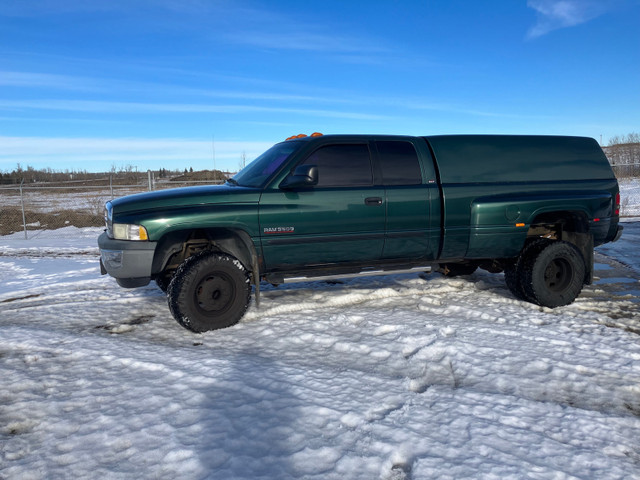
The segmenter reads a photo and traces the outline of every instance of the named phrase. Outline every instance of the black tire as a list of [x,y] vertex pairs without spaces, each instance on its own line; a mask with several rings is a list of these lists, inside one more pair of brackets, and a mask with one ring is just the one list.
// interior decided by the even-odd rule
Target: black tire
[[477,264],[452,263],[450,264],[440,264],[438,271],[447,277],[455,277],[465,275],[469,275],[473,273],[477,270],[478,266]]
[[563,241],[554,241],[547,245],[536,255],[529,255],[524,259],[522,267],[522,286],[528,301],[539,305],[551,308],[567,305],[573,302],[581,291],[584,283],[586,266],[581,253],[573,244]]
[[169,308],[177,322],[184,327],[197,333],[229,327],[237,323],[247,310],[250,298],[251,288],[248,272],[240,262],[232,256],[210,251],[203,251],[185,260],[176,271],[170,284],[167,293]]
[[504,276],[506,285],[515,298],[519,300],[525,300],[524,291],[521,284],[520,279],[518,264],[521,257],[520,257],[511,264],[506,266],[504,272]]
[[550,240],[542,238],[536,238],[527,243],[523,249],[519,257],[512,263],[506,266],[504,270],[505,282],[508,288],[515,297],[519,300],[530,301],[528,298],[522,283],[522,267],[526,259],[537,256],[541,250],[550,244]]
[[161,274],[155,278],[155,282],[158,287],[162,292],[167,293],[169,285],[172,279],[173,275],[172,273],[168,274],[163,273]]

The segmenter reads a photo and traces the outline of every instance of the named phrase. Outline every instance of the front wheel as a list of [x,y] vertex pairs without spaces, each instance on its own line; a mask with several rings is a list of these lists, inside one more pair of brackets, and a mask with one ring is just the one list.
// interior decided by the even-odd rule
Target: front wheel
[[210,251],[204,251],[185,260],[177,270],[168,288],[167,293],[169,307],[175,319],[184,327],[197,333],[228,327],[237,323],[248,308],[251,290],[249,276],[244,266],[233,256]]
[[551,308],[567,305],[573,302],[580,292],[584,283],[586,267],[581,253],[573,244],[563,241],[556,241],[548,244],[535,255],[527,256],[522,266],[522,287],[528,300],[539,305]]

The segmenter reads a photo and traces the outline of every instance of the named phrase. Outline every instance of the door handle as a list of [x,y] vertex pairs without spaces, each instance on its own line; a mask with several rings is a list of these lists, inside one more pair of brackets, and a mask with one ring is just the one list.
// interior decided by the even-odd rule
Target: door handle
[[382,198],[380,197],[369,197],[365,199],[365,204],[369,206],[377,206],[382,205]]

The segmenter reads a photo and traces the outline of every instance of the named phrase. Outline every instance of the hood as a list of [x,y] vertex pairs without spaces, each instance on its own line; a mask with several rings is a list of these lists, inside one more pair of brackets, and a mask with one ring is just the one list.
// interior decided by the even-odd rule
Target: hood
[[260,195],[259,189],[228,185],[216,185],[214,186],[201,186],[176,188],[124,196],[111,201],[114,212],[121,214],[146,211],[161,210],[170,208],[216,204],[251,203],[258,203]]

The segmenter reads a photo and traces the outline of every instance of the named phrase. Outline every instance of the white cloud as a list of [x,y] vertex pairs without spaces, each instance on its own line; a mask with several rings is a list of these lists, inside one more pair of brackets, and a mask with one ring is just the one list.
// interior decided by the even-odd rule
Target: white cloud
[[12,100],[0,99],[0,109],[19,110],[25,109],[88,112],[97,112],[115,114],[146,114],[169,113],[222,113],[226,114],[257,113],[279,113],[330,118],[365,120],[386,120],[391,119],[385,116],[365,113],[336,110],[274,107],[267,107],[251,105],[224,105],[202,104],[162,103],[115,102],[84,100],[65,100],[53,99],[31,100]]
[[75,0],[19,0],[21,1],[0,2],[0,15],[19,17],[33,17],[53,15],[65,15],[81,13],[130,12],[135,9],[144,10],[148,13],[151,9],[156,9],[161,12],[166,11],[199,14],[213,10],[214,8],[219,10],[224,2],[216,2],[213,7],[209,2],[198,0],[138,0],[134,2],[127,0],[115,0],[82,2]]
[[179,35],[187,28],[191,35],[200,35],[200,41],[205,43],[221,38],[242,46],[267,50],[301,51],[330,54],[352,54],[346,60],[351,58],[358,62],[375,60],[376,55],[389,54],[395,49],[381,44],[380,39],[363,33],[344,34],[334,26],[310,22],[292,10],[284,12],[272,7],[264,8],[253,6],[251,2],[235,0],[219,0],[214,2],[207,0],[119,0],[80,2],[76,0],[22,0],[11,2],[0,2],[0,16],[30,17],[74,15],[95,16],[111,13],[131,15],[136,14],[144,15],[144,21],[139,25],[139,29],[158,29],[162,32],[169,30]]
[[615,0],[611,1],[599,0],[527,0],[527,6],[537,11],[538,18],[536,23],[528,32],[528,38],[534,38],[542,36],[554,30],[573,26],[581,24],[593,19],[614,8],[621,2]]
[[97,88],[94,83],[88,78],[54,74],[31,72],[5,71],[0,71],[0,86],[41,88],[42,87],[69,90],[99,91],[104,89]]
[[[346,101],[319,95],[306,95],[291,93],[282,93],[275,91],[233,90],[198,88],[173,84],[123,80],[108,78],[88,77],[64,75],[36,72],[6,71],[0,70],[0,86],[27,88],[39,88],[96,92],[110,92],[117,91],[121,93],[152,93],[162,95],[163,97],[193,95],[210,98],[298,102],[335,103],[345,103]],[[277,84],[273,82],[268,88],[289,91],[301,88],[298,84]],[[237,83],[256,83],[256,79],[237,77],[232,79],[223,79]],[[194,73],[190,71],[180,73]]]
[[255,33],[243,32],[239,34],[230,34],[226,37],[237,43],[266,49],[285,50],[295,50],[338,53],[389,53],[389,48],[377,46],[373,40],[342,36],[329,33],[317,33],[306,31],[272,32],[263,31]]

